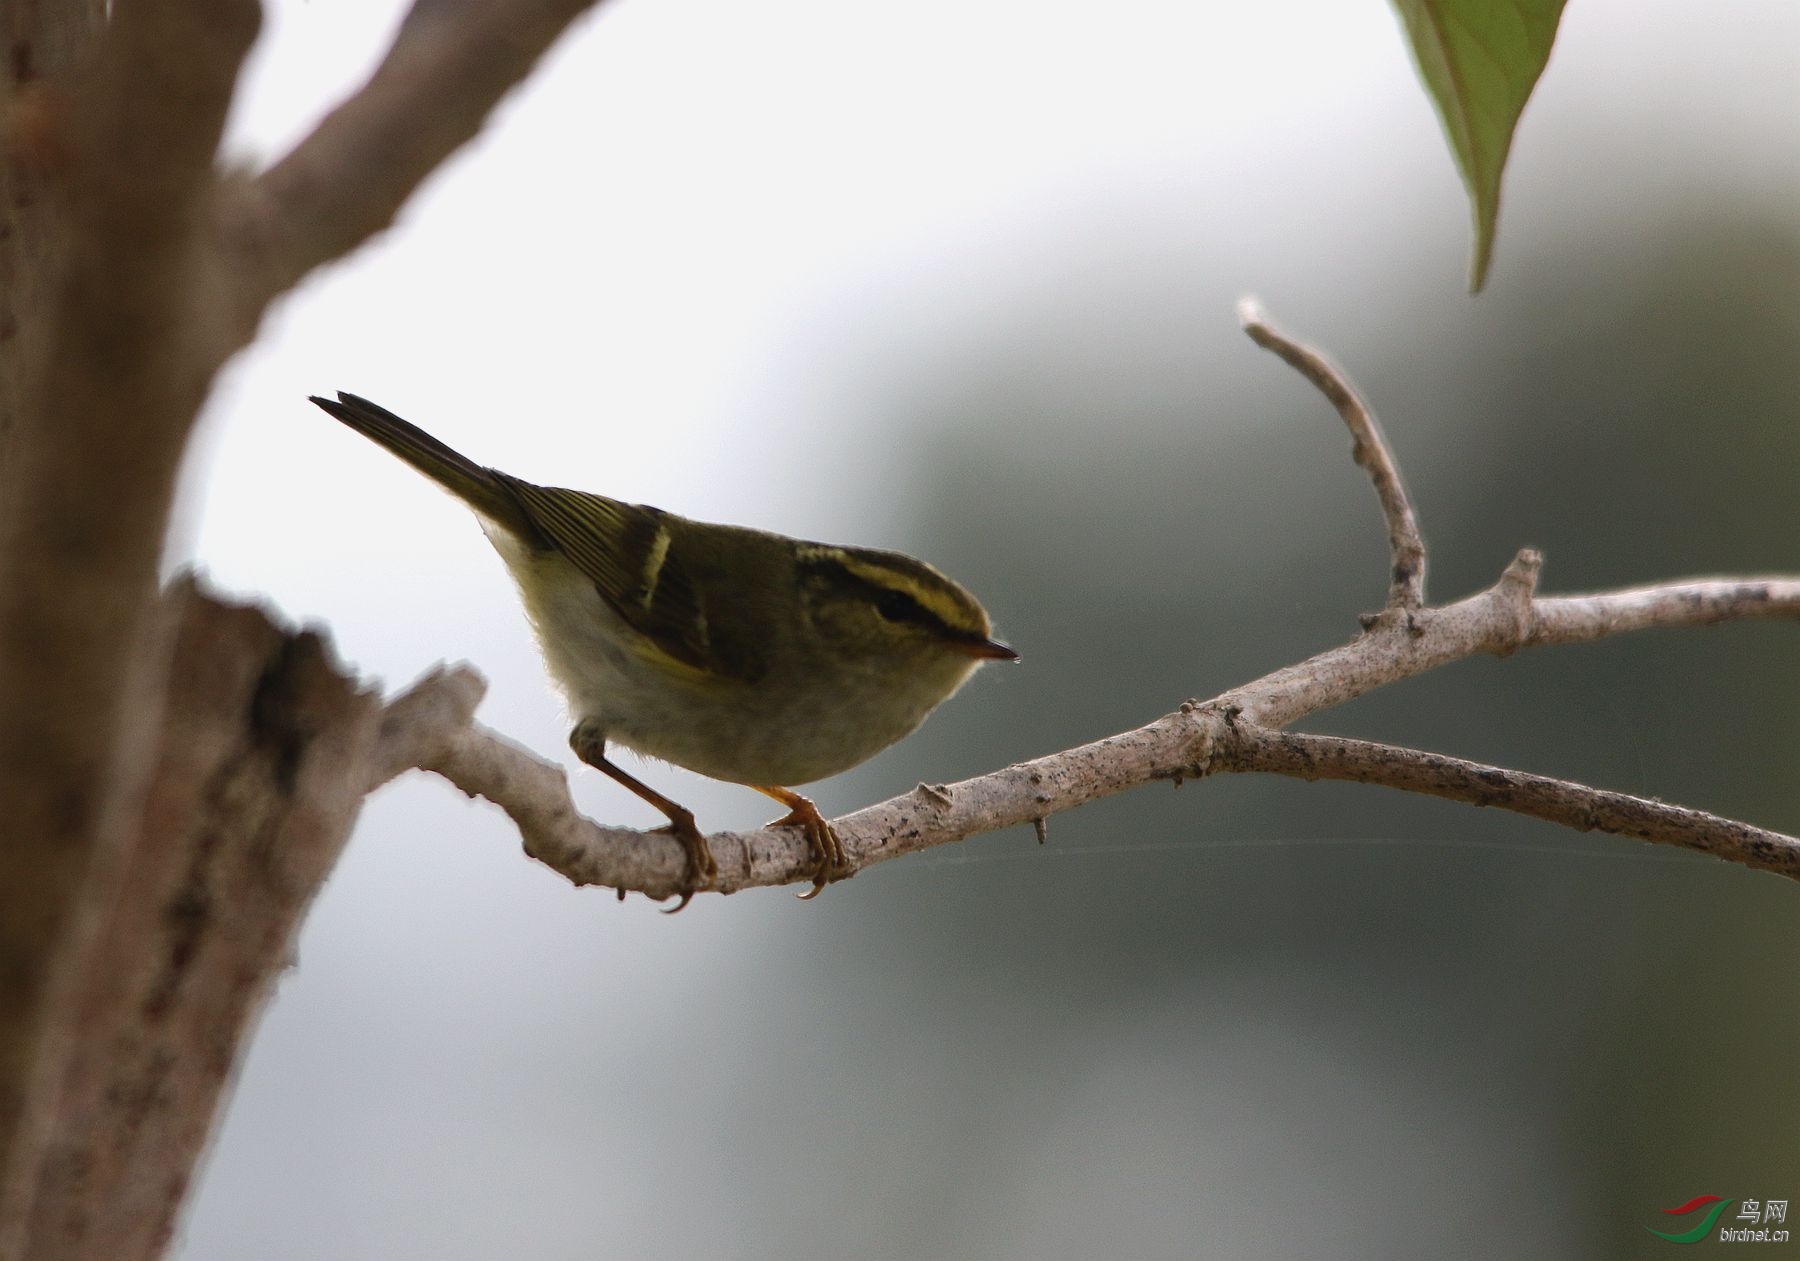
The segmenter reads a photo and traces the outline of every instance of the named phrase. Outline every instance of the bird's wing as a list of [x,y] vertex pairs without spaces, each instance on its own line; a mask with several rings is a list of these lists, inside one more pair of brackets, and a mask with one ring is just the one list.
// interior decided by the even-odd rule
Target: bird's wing
[[599,595],[626,623],[643,635],[654,649],[684,666],[714,676],[752,681],[757,674],[756,663],[723,652],[714,644],[703,596],[690,576],[669,515],[655,508],[625,503],[590,493],[537,485],[502,474],[496,474],[516,497],[534,525],[551,546],[593,582]]

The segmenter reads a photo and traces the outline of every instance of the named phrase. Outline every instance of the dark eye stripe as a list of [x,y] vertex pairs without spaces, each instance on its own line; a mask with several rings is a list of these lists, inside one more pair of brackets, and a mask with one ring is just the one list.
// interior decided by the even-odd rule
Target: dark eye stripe
[[829,581],[842,588],[861,591],[883,618],[892,622],[918,625],[945,637],[956,638],[963,634],[909,593],[870,580],[826,555],[808,559],[807,566],[822,574],[829,572]]
[[948,634],[950,629],[934,614],[908,593],[887,588],[874,597],[874,605],[879,615],[891,622],[904,622],[923,625]]

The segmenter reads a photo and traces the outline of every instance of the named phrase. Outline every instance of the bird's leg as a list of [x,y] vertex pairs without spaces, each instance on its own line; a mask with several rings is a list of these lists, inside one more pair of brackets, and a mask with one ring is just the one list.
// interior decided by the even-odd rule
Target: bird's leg
[[717,865],[705,840],[697,827],[692,813],[643,783],[606,758],[604,737],[596,735],[583,724],[575,727],[570,736],[571,748],[581,760],[599,770],[667,816],[669,823],[663,830],[671,832],[683,845],[688,861],[688,870],[680,891],[681,899],[677,906],[664,913],[673,914],[685,908],[696,892],[712,888],[717,876]]
[[789,807],[790,814],[766,826],[775,827],[796,826],[801,828],[817,860],[812,873],[813,886],[810,891],[797,895],[804,900],[813,898],[829,883],[852,875],[840,838],[808,798],[783,787],[751,785],[758,791]]

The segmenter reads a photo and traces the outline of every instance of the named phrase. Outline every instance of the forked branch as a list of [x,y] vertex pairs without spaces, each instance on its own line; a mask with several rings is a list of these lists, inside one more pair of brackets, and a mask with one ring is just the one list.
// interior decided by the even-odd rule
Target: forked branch
[[[854,869],[1047,816],[1148,783],[1238,770],[1352,780],[1506,809],[1570,826],[1694,849],[1748,866],[1800,878],[1800,840],[1707,813],[1527,773],[1384,744],[1282,732],[1303,717],[1470,656],[1586,641],[1635,630],[1765,617],[1800,618],[1800,577],[1712,578],[1581,595],[1538,596],[1541,558],[1531,549],[1521,551],[1491,588],[1446,606],[1424,606],[1425,551],[1399,469],[1376,420],[1339,370],[1319,353],[1273,330],[1252,302],[1241,307],[1246,332],[1299,370],[1335,405],[1352,433],[1357,462],[1369,472],[1386,521],[1393,561],[1387,610],[1353,640],[1205,701],[1191,701],[1145,726],[955,784],[928,786],[834,821]],[[389,706],[373,783],[415,767],[437,772],[469,794],[494,800],[514,819],[529,853],[579,885],[599,884],[661,898],[676,894],[686,868],[680,846],[667,835],[596,825],[574,809],[563,770],[472,721],[483,685],[471,671],[434,673]],[[809,871],[809,850],[796,830],[712,834],[720,892],[799,881]]]

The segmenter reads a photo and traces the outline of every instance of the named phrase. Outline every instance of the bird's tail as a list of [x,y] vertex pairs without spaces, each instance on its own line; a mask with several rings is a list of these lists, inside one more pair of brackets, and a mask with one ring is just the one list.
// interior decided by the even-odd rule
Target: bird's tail
[[381,445],[460,498],[481,515],[523,537],[534,538],[538,532],[511,491],[495,473],[469,459],[416,426],[368,400],[341,391],[335,401],[312,395],[309,400],[349,427]]

